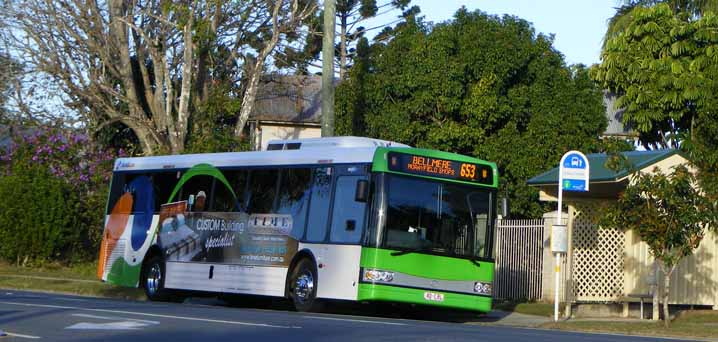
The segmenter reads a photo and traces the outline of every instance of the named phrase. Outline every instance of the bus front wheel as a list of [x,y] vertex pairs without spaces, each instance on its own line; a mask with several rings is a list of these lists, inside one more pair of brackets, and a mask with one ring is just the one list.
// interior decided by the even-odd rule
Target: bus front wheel
[[316,298],[318,281],[316,268],[313,262],[308,259],[301,259],[292,270],[291,277],[289,283],[289,294],[296,310],[302,312],[318,312],[322,310],[323,306],[321,300]]
[[152,257],[146,262],[142,278],[145,293],[148,299],[152,301],[165,301],[169,300],[170,296],[167,289],[164,288],[165,274],[165,266],[163,260],[158,256]]

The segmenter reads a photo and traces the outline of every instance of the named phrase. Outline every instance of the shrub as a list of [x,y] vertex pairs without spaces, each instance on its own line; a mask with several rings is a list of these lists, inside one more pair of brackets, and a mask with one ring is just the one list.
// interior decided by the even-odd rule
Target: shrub
[[80,220],[81,210],[78,196],[69,184],[55,177],[38,165],[21,172],[17,172],[0,178],[0,243],[0,256],[7,260],[24,264],[29,261],[66,260],[79,246],[82,226]]
[[81,134],[56,128],[38,128],[29,133],[16,135],[10,147],[4,151],[0,151],[0,194],[4,200],[0,202],[0,256],[12,262],[43,261],[79,261],[92,259],[97,253],[103,227],[105,203],[113,160],[117,154],[111,151],[107,151],[94,144]]

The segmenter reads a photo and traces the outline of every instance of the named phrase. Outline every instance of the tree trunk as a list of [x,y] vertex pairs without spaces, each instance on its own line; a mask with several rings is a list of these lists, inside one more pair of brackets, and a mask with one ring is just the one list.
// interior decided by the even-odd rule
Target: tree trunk
[[663,291],[663,303],[664,325],[665,327],[669,327],[670,323],[670,317],[668,301],[669,297],[670,289],[670,277],[675,268],[675,265],[671,266],[666,265],[661,262],[661,266],[663,273],[664,278]]
[[192,39],[192,35],[194,16],[194,8],[190,5],[189,17],[188,21],[183,30],[184,36],[184,47],[182,73],[182,78],[180,94],[180,99],[177,117],[177,124],[174,132],[171,133],[170,140],[173,154],[177,154],[183,152],[188,128],[189,110],[190,95],[192,87],[193,52],[194,46]]
[[652,292],[652,320],[657,321],[660,319],[659,308],[660,304],[659,297],[658,274],[658,261],[654,261],[653,270],[653,284],[651,284]]
[[141,145],[144,155],[152,155],[157,152],[161,152],[162,146],[157,140],[150,129],[131,120],[120,120],[134,132],[138,139]]
[[[234,131],[235,137],[240,137],[255,105],[259,82],[261,78],[265,61],[278,44],[281,33],[279,23],[279,13],[282,6],[282,1],[279,1],[274,4],[272,15],[272,36],[265,47],[259,53],[254,64],[251,68],[251,73],[246,90],[243,97],[240,113]],[[292,10],[296,10],[295,5]]]
[[346,15],[342,14],[340,18],[340,27],[341,31],[340,36],[340,57],[339,66],[340,80],[346,80],[347,64],[347,20]]

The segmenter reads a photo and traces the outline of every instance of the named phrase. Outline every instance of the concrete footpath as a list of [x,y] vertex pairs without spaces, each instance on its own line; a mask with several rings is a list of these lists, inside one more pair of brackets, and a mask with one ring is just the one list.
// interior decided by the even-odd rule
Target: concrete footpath
[[549,317],[540,316],[495,310],[480,318],[479,318],[472,322],[467,322],[471,324],[486,324],[517,327],[529,327],[533,328],[538,327],[543,324],[552,321]]

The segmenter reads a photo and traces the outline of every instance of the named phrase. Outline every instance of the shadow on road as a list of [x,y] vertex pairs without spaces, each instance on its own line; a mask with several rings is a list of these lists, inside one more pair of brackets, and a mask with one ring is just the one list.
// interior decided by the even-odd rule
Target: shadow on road
[[[323,313],[342,315],[361,316],[381,318],[406,319],[442,322],[462,323],[473,322],[494,322],[509,314],[502,312],[494,312],[488,314],[457,310],[450,310],[426,306],[383,303],[378,302],[366,303],[361,303],[346,301],[327,301]],[[230,307],[256,309],[280,311],[294,311],[292,303],[288,299],[258,296],[240,295],[222,295],[217,297],[207,294],[198,296],[194,294],[187,300],[191,303],[210,305],[217,305]]]

